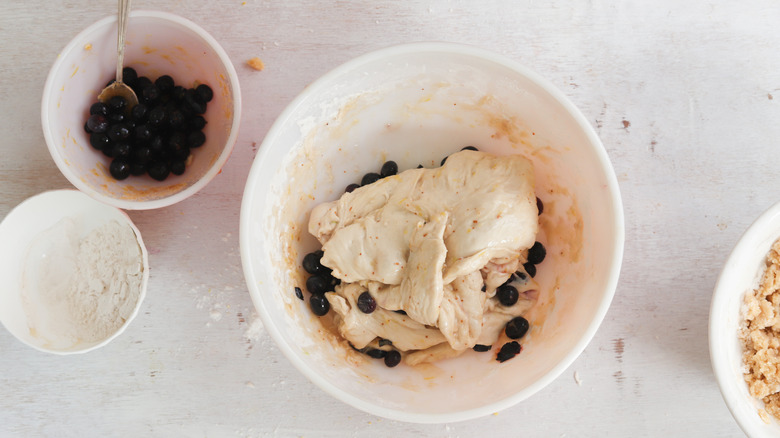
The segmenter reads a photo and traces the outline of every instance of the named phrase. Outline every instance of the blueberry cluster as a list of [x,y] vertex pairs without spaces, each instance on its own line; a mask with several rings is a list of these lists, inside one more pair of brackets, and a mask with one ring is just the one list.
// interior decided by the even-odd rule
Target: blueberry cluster
[[[306,281],[306,287],[310,294],[309,304],[313,313],[318,316],[324,316],[329,312],[330,306],[328,301],[324,294],[330,291],[334,291],[335,287],[341,281],[331,275],[332,270],[321,264],[321,259],[324,253],[320,250],[307,254],[304,258],[302,264],[305,271],[311,275]],[[296,287],[296,295],[303,300],[302,294],[298,294],[299,288]]]
[[[536,265],[542,263],[546,257],[546,250],[543,244],[537,241],[528,251],[526,263],[523,264],[523,269],[513,273],[507,281],[496,289],[496,297],[503,306],[510,307],[517,303],[519,297],[519,293],[516,287],[511,284],[517,281],[525,281],[528,276],[535,277],[536,273]],[[520,315],[509,321],[506,325],[504,330],[506,335],[509,339],[517,340],[522,338],[527,332],[530,326],[528,321]],[[496,358],[500,362],[505,362],[520,353],[522,346],[516,341],[511,341],[503,345]],[[491,346],[478,344],[473,347],[473,351],[482,352],[490,351]],[[540,215],[543,210],[543,205],[541,200],[537,196],[536,201]],[[485,291],[484,285],[482,290]]]
[[180,175],[184,173],[191,150],[202,146],[206,139],[203,129],[207,123],[202,115],[206,112],[207,105],[213,98],[213,91],[208,85],[202,84],[189,89],[175,83],[171,76],[163,75],[153,81],[143,75],[139,77],[133,68],[125,67],[123,71],[124,82],[132,88],[138,97],[139,103],[131,108],[122,96],[114,96],[105,103],[97,102],[92,105],[84,129],[90,136],[90,144],[112,160],[109,169],[113,179],[122,180],[131,175],[139,176],[146,174],[158,181],[166,180],[170,173]]

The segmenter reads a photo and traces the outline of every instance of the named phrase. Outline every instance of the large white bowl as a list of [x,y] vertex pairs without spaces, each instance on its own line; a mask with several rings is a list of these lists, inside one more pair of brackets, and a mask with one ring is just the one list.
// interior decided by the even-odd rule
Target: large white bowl
[[[267,329],[285,355],[307,377],[330,394],[355,407],[388,418],[413,422],[452,422],[490,414],[525,399],[555,379],[581,353],[601,323],[614,294],[622,258],[624,235],[623,212],[616,178],[603,146],[581,113],[555,87],[514,61],[473,47],[441,43],[422,43],[393,47],[364,55],[339,67],[306,88],[279,117],[265,139],[248,178],[242,206],[240,236],[242,261],[251,296]],[[397,161],[402,171],[419,165],[437,166],[441,158],[470,144],[493,154],[523,153],[534,161],[538,195],[545,203],[539,239],[547,244],[548,258],[539,268],[541,301],[529,317],[532,327],[520,355],[502,365],[495,360],[496,348],[490,353],[468,352],[460,357],[423,366],[387,368],[380,362],[353,352],[317,319],[293,291],[305,278],[299,264],[304,254],[316,249],[316,240],[305,231],[309,212],[316,204],[338,198],[349,183],[359,181],[362,173],[377,171],[386,158]]]
[[711,304],[709,320],[709,346],[712,366],[722,395],[730,411],[744,432],[751,437],[780,437],[780,422],[771,417],[769,424],[763,421],[758,413],[763,407],[763,402],[751,396],[743,374],[743,359],[744,345],[738,337],[738,331],[743,317],[741,311],[746,293],[756,288],[764,269],[766,256],[775,240],[780,239],[780,202],[765,211],[746,231],[735,246],[727,260],[715,287]]
[[83,129],[90,107],[102,89],[116,74],[116,16],[107,17],[91,25],[71,40],[58,56],[46,80],[42,101],[42,125],[47,146],[60,171],[78,189],[107,204],[126,209],[150,209],[168,206],[187,198],[201,189],[218,174],[228,158],[237,139],[241,108],[240,90],[237,75],[229,58],[217,41],[204,30],[190,21],[173,14],[155,11],[132,11],[128,20],[124,65],[134,67],[140,76],[147,76],[152,80],[166,74],[172,76],[177,84],[190,88],[197,82],[208,84],[214,90],[214,98],[208,105],[204,117],[208,122],[204,129],[206,143],[193,151],[193,160],[182,176],[171,175],[161,183],[145,175],[117,181],[108,172],[110,160],[90,146],[89,137]]

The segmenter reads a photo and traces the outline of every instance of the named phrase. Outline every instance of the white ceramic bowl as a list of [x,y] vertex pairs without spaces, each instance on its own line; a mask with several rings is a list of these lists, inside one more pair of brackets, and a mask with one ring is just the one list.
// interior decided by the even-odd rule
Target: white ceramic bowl
[[[76,190],[58,190],[41,193],[26,200],[13,209],[0,224],[0,276],[5,284],[0,293],[0,321],[17,339],[38,350],[58,354],[84,353],[106,345],[124,331],[137,314],[145,296],[149,272],[148,255],[140,233],[130,219],[122,210],[103,204]],[[70,230],[76,233],[74,242],[83,239],[92,231],[111,221],[130,226],[140,249],[139,256],[143,270],[139,292],[135,303],[128,302],[134,309],[118,329],[103,339],[74,341],[52,332],[54,327],[47,318],[53,316],[46,313],[59,308],[41,300],[46,294],[39,291],[40,283],[36,277],[41,271],[40,266],[54,266],[47,260],[58,257],[66,257],[70,254],[64,244],[69,237],[63,231]],[[65,259],[55,264],[61,267],[70,265]],[[65,219],[73,228],[64,227]]]
[[758,416],[759,409],[763,408],[763,402],[751,396],[744,378],[742,357],[744,349],[743,343],[738,337],[738,332],[742,319],[741,311],[746,293],[756,288],[764,269],[765,258],[775,240],[780,239],[780,202],[765,211],[746,231],[735,246],[727,260],[715,287],[711,304],[709,322],[709,344],[712,366],[723,397],[730,411],[744,432],[751,437],[780,437],[780,423],[773,417],[768,425]]
[[[624,236],[623,213],[617,182],[604,148],[586,120],[563,94],[537,75],[512,60],[473,47],[441,43],[422,43],[393,47],[364,55],[339,67],[307,87],[280,115],[265,139],[248,178],[242,206],[240,236],[243,265],[251,296],[266,328],[286,356],[307,377],[331,395],[362,410],[388,418],[412,422],[452,422],[490,414],[521,401],[547,385],[574,361],[595,333],[612,300],[621,266]],[[307,302],[296,299],[292,288],[303,285],[305,276],[300,266],[302,256],[316,248],[316,240],[306,232],[309,212],[317,203],[337,199],[348,184],[360,180],[362,173],[377,171],[385,159],[397,160],[401,171],[418,166],[436,167],[441,159],[469,144],[494,154],[523,153],[534,161],[538,195],[545,203],[539,239],[547,246],[548,256],[536,275],[543,291],[540,301],[529,317],[533,327],[523,342],[523,353],[500,365],[492,353],[468,352],[459,357],[424,366],[390,368],[352,352],[310,312]]]
[[170,175],[163,183],[148,177],[130,177],[121,181],[113,180],[108,171],[109,159],[91,147],[84,126],[91,104],[95,102],[99,93],[116,72],[116,16],[111,16],[94,23],[71,40],[59,55],[48,76],[44,89],[42,103],[42,125],[47,146],[58,167],[68,180],[80,190],[105,203],[125,209],[151,209],[171,205],[192,195],[202,188],[217,174],[228,159],[237,138],[241,107],[238,78],[230,59],[217,41],[201,28],[190,21],[169,13],[153,11],[132,11],[129,19],[124,65],[136,68],[139,76],[147,76],[153,80],[164,74],[172,76],[177,84],[190,88],[195,82],[208,84],[215,92],[204,116],[207,121],[205,145],[193,150],[193,160],[182,176]]

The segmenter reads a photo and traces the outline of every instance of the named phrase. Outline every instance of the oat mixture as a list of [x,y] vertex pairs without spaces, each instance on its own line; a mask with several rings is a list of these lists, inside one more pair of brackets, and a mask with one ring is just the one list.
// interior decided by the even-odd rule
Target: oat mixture
[[766,257],[766,269],[756,290],[746,293],[743,310],[745,319],[740,330],[740,338],[744,341],[745,349],[743,360],[745,368],[745,379],[748,384],[751,395],[760,399],[765,403],[765,412],[759,411],[760,415],[765,422],[770,422],[766,412],[780,420],[780,238],[773,245]]

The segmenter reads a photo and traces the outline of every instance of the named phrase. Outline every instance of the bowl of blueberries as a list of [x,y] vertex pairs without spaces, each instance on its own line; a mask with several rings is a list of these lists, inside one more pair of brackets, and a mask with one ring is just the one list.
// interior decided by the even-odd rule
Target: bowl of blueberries
[[52,67],[45,83],[42,102],[42,125],[47,146],[59,169],[75,187],[99,201],[124,209],[154,209],[174,204],[196,193],[218,174],[228,158],[236,141],[241,109],[240,90],[236,72],[229,58],[217,41],[199,26],[177,15],[155,11],[132,11],[128,20],[123,75],[123,82],[132,87],[139,101],[132,106],[122,97],[116,96],[105,102],[98,102],[99,92],[116,78],[116,16],[107,17],[89,26],[67,44]]
[[472,419],[507,409],[540,391],[568,368],[591,340],[607,312],[616,289],[623,254],[624,220],[617,180],[605,150],[590,124],[566,97],[544,79],[511,59],[471,46],[442,43],[416,43],[382,49],[346,62],[311,84],[281,113],[264,140],[245,185],[240,222],[241,258],[250,295],[269,335],[293,365],[323,391],[358,409],[390,419],[422,423],[442,423]]

